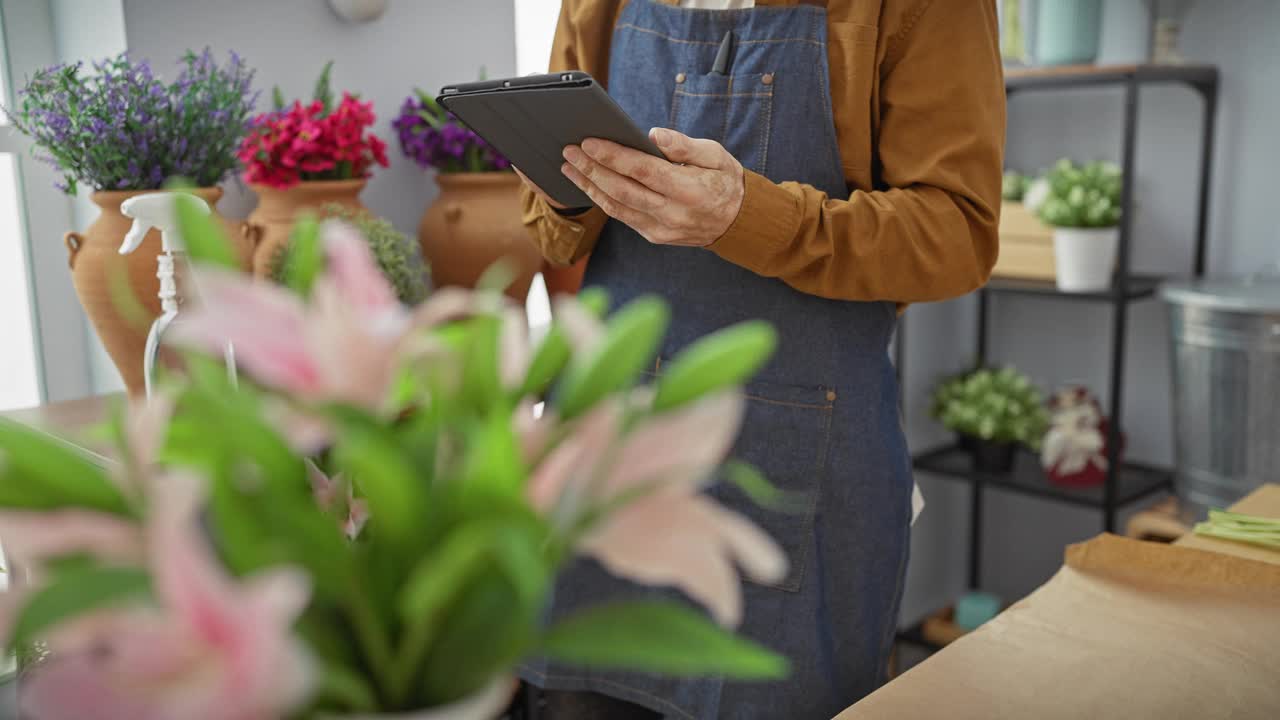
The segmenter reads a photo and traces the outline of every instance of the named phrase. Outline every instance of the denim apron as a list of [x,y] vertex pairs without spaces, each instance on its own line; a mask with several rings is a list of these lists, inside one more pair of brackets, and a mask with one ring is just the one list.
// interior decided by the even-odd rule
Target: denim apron
[[[655,370],[691,341],[733,323],[761,317],[776,326],[780,339],[778,354],[747,388],[748,410],[734,456],[757,465],[773,483],[805,500],[785,514],[756,507],[738,489],[721,484],[712,491],[723,503],[753,519],[782,545],[790,560],[789,575],[775,587],[746,583],[743,634],[791,658],[791,676],[782,682],[738,683],[715,678],[678,679],[537,665],[525,667],[526,680],[559,690],[590,690],[637,703],[675,718],[828,720],[882,683],[895,628],[908,552],[912,483],[908,453],[900,422],[897,383],[888,350],[897,315],[892,303],[834,301],[806,294],[727,262],[706,249],[654,246],[624,224],[609,221],[591,257],[583,284],[606,287],[617,307],[643,294],[663,295],[673,307],[672,325]],[[808,5],[715,11],[683,9],[649,0],[631,0],[617,21],[612,44],[608,91],[641,127],[671,127],[696,138],[720,141],[745,167],[778,182],[799,180],[836,197],[848,198],[830,105],[826,10]],[[558,585],[552,615],[647,592],[612,577],[591,561],[572,566]],[[709,74],[723,36],[732,28],[736,40],[729,74]]]

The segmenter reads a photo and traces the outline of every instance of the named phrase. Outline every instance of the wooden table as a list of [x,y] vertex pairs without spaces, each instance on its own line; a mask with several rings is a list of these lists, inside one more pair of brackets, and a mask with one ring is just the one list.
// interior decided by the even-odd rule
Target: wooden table
[[[983,626],[961,638],[839,715],[836,720],[896,720],[900,718],[978,720],[1150,718],[1280,718],[1280,552],[1242,543],[1186,534],[1171,545],[1105,534],[1067,549],[1065,564],[1049,582]],[[1231,508],[1236,512],[1280,518],[1280,485],[1265,485]]]

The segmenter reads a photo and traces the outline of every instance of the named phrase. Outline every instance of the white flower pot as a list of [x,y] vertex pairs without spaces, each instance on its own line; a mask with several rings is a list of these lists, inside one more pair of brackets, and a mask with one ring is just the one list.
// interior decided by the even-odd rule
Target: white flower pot
[[1058,289],[1068,292],[1083,292],[1105,290],[1111,287],[1118,247],[1118,228],[1070,228],[1060,227],[1054,229],[1054,247],[1056,266],[1056,281]]

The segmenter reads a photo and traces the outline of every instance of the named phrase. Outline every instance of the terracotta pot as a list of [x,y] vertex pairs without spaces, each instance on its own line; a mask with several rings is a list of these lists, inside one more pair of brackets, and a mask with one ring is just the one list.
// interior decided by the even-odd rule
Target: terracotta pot
[[576,295],[582,287],[583,278],[589,258],[585,258],[569,266],[562,266],[554,265],[548,262],[543,263],[542,272],[548,295],[553,298],[559,295]]
[[488,268],[502,258],[508,258],[516,275],[506,294],[522,306],[526,300],[532,279],[542,266],[542,258],[522,224],[519,196],[520,179],[512,172],[482,172],[478,173],[440,173],[436,179],[441,193],[424,214],[419,227],[419,239],[424,257],[429,263],[434,287],[457,286],[472,288]]
[[[120,213],[120,206],[126,199],[153,191],[98,191],[89,197],[102,211],[83,233],[72,231],[65,234],[74,286],[83,308],[123,379],[129,394],[139,395],[144,392],[143,356],[146,338],[152,322],[160,313],[156,259],[161,251],[160,232],[153,230],[147,234],[141,246],[132,253],[122,256],[117,252],[133,221]],[[122,280],[145,311],[135,317],[121,310],[113,300],[113,283]],[[246,268],[249,253],[229,222],[221,219]],[[191,191],[214,207],[222,195],[222,189],[214,187]]]
[[273,257],[287,244],[296,217],[300,211],[306,210],[321,214],[325,205],[335,204],[357,211],[368,211],[358,198],[367,183],[367,178],[346,180],[306,181],[284,189],[257,184],[250,185],[259,197],[258,205],[242,225],[242,234],[246,242],[253,247],[252,271],[256,277],[267,277]]

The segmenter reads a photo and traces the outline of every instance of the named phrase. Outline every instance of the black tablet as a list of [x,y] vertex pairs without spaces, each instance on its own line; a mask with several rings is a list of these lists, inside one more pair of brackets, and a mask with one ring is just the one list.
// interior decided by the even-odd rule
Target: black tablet
[[445,86],[437,101],[493,146],[550,196],[568,207],[590,207],[593,201],[561,173],[563,147],[594,137],[609,140],[662,158],[661,153],[647,136],[588,73],[576,71]]

